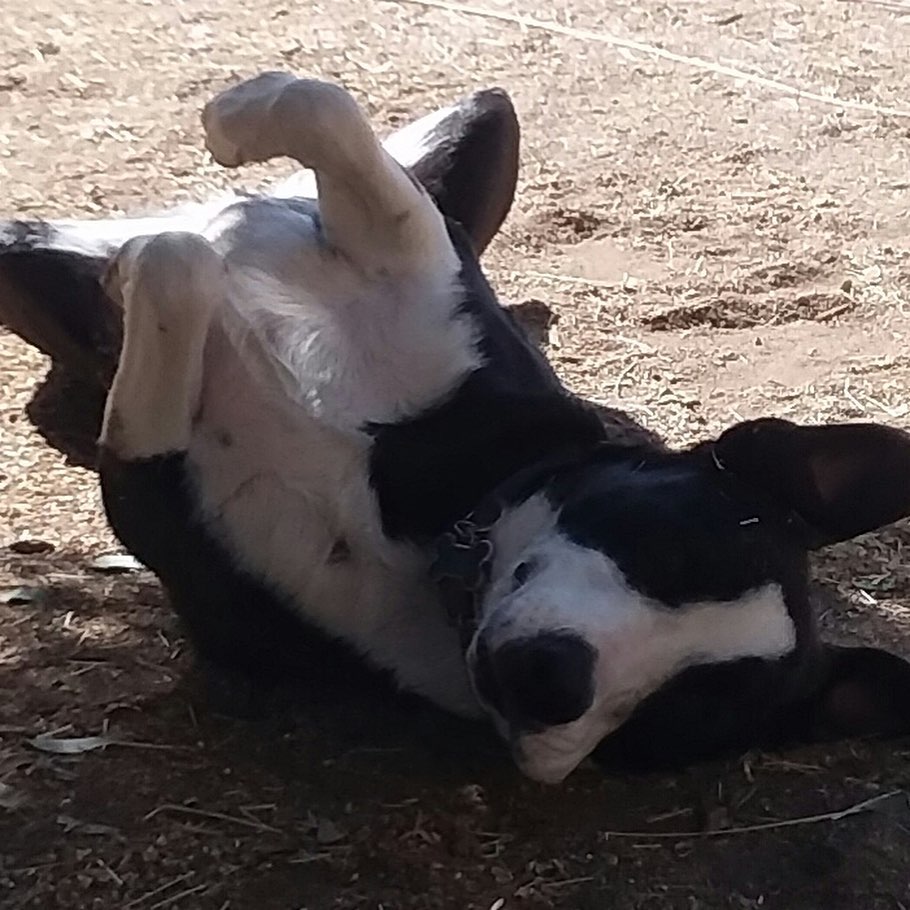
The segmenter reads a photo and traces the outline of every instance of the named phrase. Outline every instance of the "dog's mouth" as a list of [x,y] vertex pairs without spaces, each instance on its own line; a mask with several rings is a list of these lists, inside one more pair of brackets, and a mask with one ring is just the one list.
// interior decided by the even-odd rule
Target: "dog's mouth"
[[521,734],[509,738],[514,761],[523,774],[530,779],[543,784],[553,785],[560,784],[588,758],[606,733],[594,729],[594,724],[584,718],[563,728],[552,728],[541,733]]

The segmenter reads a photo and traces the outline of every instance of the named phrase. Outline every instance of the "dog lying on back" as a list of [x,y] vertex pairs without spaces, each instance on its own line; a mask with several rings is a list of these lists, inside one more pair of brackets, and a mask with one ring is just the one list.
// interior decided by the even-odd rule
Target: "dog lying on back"
[[254,679],[319,678],[343,665],[384,670],[403,688],[456,715],[492,718],[526,775],[558,783],[588,756],[635,768],[677,766],[733,750],[858,735],[910,733],[910,664],[884,650],[827,646],[818,640],[808,588],[809,550],[878,528],[910,513],[910,437],[896,429],[869,424],[810,427],[772,419],[744,422],[683,452],[617,438],[592,407],[570,394],[497,300],[477,261],[510,208],[517,175],[518,127],[511,104],[502,92],[482,92],[379,143],[353,98],[337,86],[269,72],[223,92],[203,112],[207,149],[225,167],[289,156],[309,170],[271,193],[237,197],[151,219],[35,225],[12,222],[0,230],[0,321],[94,383],[106,394],[98,466],[106,513],[120,541],[159,576],[201,657]]

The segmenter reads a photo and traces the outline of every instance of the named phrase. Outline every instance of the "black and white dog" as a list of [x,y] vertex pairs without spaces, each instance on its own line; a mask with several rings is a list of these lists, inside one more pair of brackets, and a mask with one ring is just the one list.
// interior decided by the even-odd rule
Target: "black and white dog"
[[910,513],[910,437],[895,429],[867,424],[804,427],[773,419],[743,423],[684,452],[616,443],[593,408],[569,394],[496,299],[477,262],[508,211],[517,179],[518,126],[505,94],[482,92],[379,143],[351,96],[336,86],[269,72],[218,95],[203,112],[207,147],[223,166],[287,156],[313,171],[268,194],[231,199],[150,220],[43,225],[8,223],[0,253],[0,319],[17,333],[109,388],[100,436],[99,469],[106,512],[119,539],[160,577],[201,656],[255,677],[317,676],[348,648],[360,662],[392,673],[398,685],[457,715],[492,717],[526,775],[558,783],[586,757],[642,768],[678,765],[731,750],[853,735],[910,733],[910,665],[883,650],[826,646],[817,639],[808,589],[808,551],[882,526]]

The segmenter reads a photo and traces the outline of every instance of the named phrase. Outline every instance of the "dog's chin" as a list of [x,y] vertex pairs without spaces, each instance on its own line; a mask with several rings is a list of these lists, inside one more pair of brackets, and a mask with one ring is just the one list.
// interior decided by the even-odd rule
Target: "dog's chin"
[[587,741],[582,745],[571,743],[551,732],[546,732],[541,734],[531,734],[518,737],[512,740],[512,752],[515,763],[523,774],[530,779],[543,784],[554,785],[560,784],[574,771],[585,762],[598,739],[589,748]]
[[550,761],[535,760],[516,754],[514,759],[523,775],[536,782],[547,785],[557,785],[562,783],[576,768],[579,762],[565,763],[557,763]]

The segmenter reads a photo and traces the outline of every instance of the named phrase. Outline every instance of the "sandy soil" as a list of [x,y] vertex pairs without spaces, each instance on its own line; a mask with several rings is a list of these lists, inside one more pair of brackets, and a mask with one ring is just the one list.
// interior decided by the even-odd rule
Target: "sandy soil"
[[[233,178],[205,159],[197,123],[203,101],[230,80],[272,67],[345,81],[385,127],[479,87],[501,84],[513,95],[524,126],[523,171],[516,208],[485,262],[503,297],[529,316],[548,353],[573,389],[628,412],[675,443],[695,441],[743,417],[771,414],[806,420],[874,419],[908,427],[910,118],[869,109],[910,106],[910,8],[889,0],[640,2],[636,5],[567,0],[532,11],[563,26],[664,48],[857,105],[847,109],[625,46],[407,3],[334,0],[325,3],[71,0],[65,5],[38,0],[0,8],[0,215],[57,216],[140,210],[177,199],[200,198]],[[907,785],[910,768],[906,741],[744,757],[674,777],[615,779],[581,771],[555,791],[523,781],[499,751],[425,719],[412,721],[372,702],[317,693],[293,715],[256,723],[224,719],[205,709],[174,620],[151,575],[98,573],[91,560],[118,550],[103,521],[93,477],[44,444],[23,415],[47,364],[13,337],[0,334],[0,883],[2,907],[257,910],[284,908],[764,908],[902,908],[910,905],[910,816],[904,799],[880,801],[875,812],[750,832],[724,830],[836,811]],[[830,637],[877,642],[910,656],[910,567],[901,552],[910,539],[906,524],[820,555],[815,572],[828,596],[821,623]],[[38,733],[86,737],[107,731],[120,743],[74,756],[49,755],[28,743]],[[248,186],[279,167],[242,174]]]

